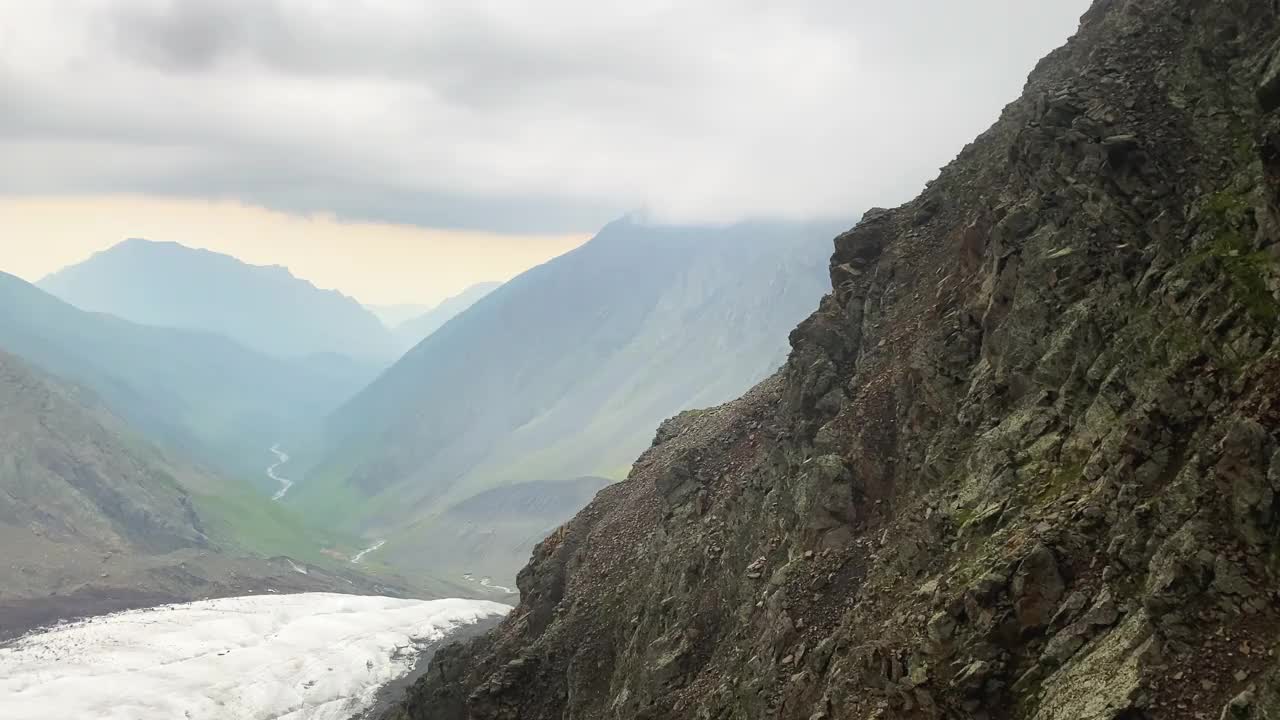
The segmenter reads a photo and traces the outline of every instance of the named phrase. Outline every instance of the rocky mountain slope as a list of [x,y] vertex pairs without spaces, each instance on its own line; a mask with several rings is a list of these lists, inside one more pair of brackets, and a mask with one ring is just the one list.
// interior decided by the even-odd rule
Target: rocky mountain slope
[[[726,401],[774,371],[786,358],[785,335],[823,293],[832,224],[754,223],[718,228],[652,226],[626,220],[611,224],[585,245],[509,281],[437,330],[330,418],[323,446],[327,458],[291,493],[290,502],[307,513],[384,537],[490,489],[532,481],[559,482],[583,476],[621,476],[661,419],[683,409]],[[383,556],[417,563],[431,558],[419,551],[425,535],[391,536]],[[566,520],[578,507],[561,508]]]
[[118,546],[127,543],[164,550],[207,543],[203,526],[191,507],[189,498],[169,474],[149,471],[127,453],[100,452],[115,439],[104,426],[110,422],[106,413],[89,395],[71,386],[61,388],[39,378],[13,356],[0,353],[0,449],[6,468],[2,516],[10,522],[35,527],[36,536],[75,535],[99,545]]
[[897,209],[874,211],[835,241],[831,294],[791,335],[793,350],[785,368],[739,401],[667,421],[632,472],[539,546],[519,579],[522,603],[498,629],[473,643],[446,648],[393,717],[484,720],[502,718],[1008,718],[1112,720],[1280,717],[1280,535],[1280,86],[1280,19],[1276,3],[1260,0],[1098,0],[1082,19],[1078,35],[1037,65],[1022,95],[915,200]]
[[129,239],[39,281],[40,288],[86,311],[108,313],[141,324],[218,333],[256,351],[290,359],[321,353],[342,354],[381,366],[399,356],[399,344],[373,313],[337,291],[319,289],[280,266],[263,267],[246,264],[230,256],[169,242]]
[[299,432],[343,402],[370,378],[369,369],[342,356],[317,355],[290,361],[257,353],[221,336],[204,332],[139,325],[110,315],[82,311],[13,276],[0,272],[0,348],[55,376],[91,388],[110,410],[156,443],[245,478],[261,479],[264,490],[274,491],[274,483],[261,474],[271,457],[270,444],[286,441],[290,433]]
[[[143,604],[212,595],[282,590],[373,590],[372,582],[356,573],[338,573],[307,561],[321,560],[322,538],[299,532],[297,540],[314,544],[289,558],[266,559],[293,547],[267,535],[267,522],[260,523],[258,537],[240,532],[247,518],[280,510],[259,508],[269,502],[231,486],[231,482],[167,456],[137,436],[84,389],[55,381],[0,351],[0,544],[6,549],[0,569],[0,640],[49,620]],[[269,519],[278,538],[296,531],[284,517]]]

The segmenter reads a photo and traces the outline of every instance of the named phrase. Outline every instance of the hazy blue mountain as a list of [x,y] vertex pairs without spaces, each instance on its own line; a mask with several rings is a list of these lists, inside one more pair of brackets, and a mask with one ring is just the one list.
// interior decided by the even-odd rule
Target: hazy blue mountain
[[648,445],[659,422],[683,409],[713,405],[731,399],[779,367],[788,352],[787,334],[829,288],[828,262],[834,237],[846,224],[748,223],[725,227],[665,227],[623,220],[607,226],[593,240],[506,283],[434,332],[327,421],[328,455],[299,486],[294,500],[310,512],[378,532],[434,535],[421,525],[485,491],[530,481],[588,476],[619,477],[639,451]]
[[267,447],[301,432],[351,395],[376,374],[376,369],[341,356],[314,355],[291,361],[256,352],[222,336],[206,332],[140,325],[106,314],[82,311],[14,276],[0,273],[0,347],[49,373],[91,388],[114,413],[155,441],[244,477],[259,477],[270,456]]
[[318,353],[336,353],[359,358],[391,361],[399,350],[394,338],[376,317],[353,299],[332,290],[321,290],[279,266],[251,266],[230,256],[173,243],[130,239],[42,279],[39,287],[84,310],[109,313],[136,323],[220,333],[250,348],[288,359]]
[[412,348],[455,316],[464,311],[489,293],[501,286],[501,282],[485,282],[470,286],[457,295],[447,298],[438,305],[395,326],[395,333],[405,351]]
[[407,304],[375,305],[365,305],[366,309],[375,315],[387,328],[392,329],[433,309],[433,305],[405,303]]
[[[13,355],[0,351],[0,547],[5,548],[0,570],[0,640],[48,620],[116,609],[148,599],[152,602],[275,589],[345,590],[369,584],[322,550],[340,547],[331,536],[305,528],[290,511],[234,481],[197,467],[150,444],[107,409],[92,391],[48,376]],[[305,576],[294,569],[298,562],[312,566]],[[343,573],[337,578],[327,568]]]

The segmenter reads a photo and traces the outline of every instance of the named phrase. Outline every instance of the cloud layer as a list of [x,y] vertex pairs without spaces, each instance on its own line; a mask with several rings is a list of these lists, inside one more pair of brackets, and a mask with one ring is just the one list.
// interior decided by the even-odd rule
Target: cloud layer
[[29,194],[135,192],[237,200],[287,211],[323,211],[360,219],[517,232],[587,230],[624,211],[643,207],[668,220],[726,221],[751,216],[846,216],[908,198],[1014,97],[1035,60],[1070,35],[1088,0],[1027,3],[1022,0],[875,2],[864,0],[637,0],[620,4],[574,0],[360,0],[64,0],[58,3],[0,1],[0,192]]

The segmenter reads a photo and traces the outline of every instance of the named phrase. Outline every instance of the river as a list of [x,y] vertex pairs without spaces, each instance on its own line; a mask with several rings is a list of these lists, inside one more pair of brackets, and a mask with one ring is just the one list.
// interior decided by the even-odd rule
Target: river
[[373,544],[355,554],[351,559],[351,563],[356,564],[360,564],[366,555],[379,549],[385,545],[386,540],[378,540]]
[[270,452],[276,456],[276,461],[267,468],[266,473],[268,477],[280,484],[280,488],[272,497],[273,500],[278,501],[282,499],[293,485],[293,481],[281,476],[277,473],[277,469],[290,461],[290,456],[279,448],[279,443],[271,445]]

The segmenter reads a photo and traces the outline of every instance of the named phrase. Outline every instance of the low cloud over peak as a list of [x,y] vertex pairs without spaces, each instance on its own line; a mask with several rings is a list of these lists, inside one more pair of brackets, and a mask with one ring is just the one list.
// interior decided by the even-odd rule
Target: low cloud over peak
[[290,212],[329,212],[360,219],[514,232],[587,231],[628,209],[643,207],[668,220],[724,221],[753,216],[842,216],[907,198],[1015,95],[1036,58],[1068,37],[1088,0],[1037,3],[996,0],[891,3],[838,0],[593,3],[584,0],[419,2],[300,0],[69,0],[55,4],[0,1],[0,153],[0,192],[30,194],[129,192],[238,200]]

